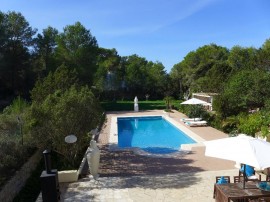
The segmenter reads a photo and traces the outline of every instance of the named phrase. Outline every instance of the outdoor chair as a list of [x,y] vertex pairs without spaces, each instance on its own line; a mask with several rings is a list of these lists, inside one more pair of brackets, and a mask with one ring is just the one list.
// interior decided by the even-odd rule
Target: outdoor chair
[[270,168],[266,168],[264,171],[264,173],[266,176],[266,181],[268,181],[269,183],[270,179]]
[[241,177],[237,176],[232,177],[234,178],[234,183],[240,183],[241,181],[240,182],[240,178]]
[[[261,175],[258,173],[256,173],[253,167],[246,165],[246,174],[245,174],[243,173],[243,169],[242,169],[245,164],[241,164],[239,171],[239,180],[242,181],[243,179],[247,182],[248,181],[261,181]],[[253,168],[253,170],[249,169],[252,168]],[[247,171],[248,169],[248,172]],[[250,172],[252,173],[249,173]],[[248,173],[248,176],[247,174]]]
[[228,182],[226,183],[230,183],[230,176],[216,176],[216,183],[218,183],[218,182],[221,178],[222,177]]
[[[230,176],[221,176],[216,176],[216,183],[220,183],[219,182],[221,179],[223,177],[224,180],[228,183],[230,183]],[[213,198],[215,198],[215,191],[216,193],[215,188],[214,186]]]
[[[252,175],[248,177],[249,176],[245,175],[244,174],[241,170],[240,168],[239,170],[239,176],[235,176],[235,183],[238,179],[239,181],[237,182],[240,182],[244,177],[246,181],[261,181],[261,175],[255,172],[255,170],[253,171]],[[270,198],[268,197],[264,198],[246,200],[249,202],[270,202]],[[270,180],[270,178],[267,174],[266,177],[266,181]],[[242,167],[245,164],[241,164],[241,169]],[[266,170],[269,171],[270,171],[270,170]],[[257,175],[259,176],[256,176]]]

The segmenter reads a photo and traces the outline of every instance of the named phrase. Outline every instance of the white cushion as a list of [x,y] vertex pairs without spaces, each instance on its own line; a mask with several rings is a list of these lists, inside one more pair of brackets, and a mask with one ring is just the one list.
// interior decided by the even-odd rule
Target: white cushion
[[250,176],[249,175],[248,179],[253,180],[259,179],[258,178],[258,177],[254,175]]

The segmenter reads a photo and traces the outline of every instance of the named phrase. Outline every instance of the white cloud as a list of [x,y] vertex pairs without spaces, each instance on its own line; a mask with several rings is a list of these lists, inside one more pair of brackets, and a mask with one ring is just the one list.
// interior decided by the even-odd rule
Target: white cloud
[[[115,37],[120,36],[131,35],[146,34],[150,33],[155,32],[168,26],[183,20],[193,15],[206,7],[211,4],[215,0],[192,0],[194,1],[186,0],[167,0],[165,1],[159,1],[159,3],[154,4],[152,0],[152,4],[140,5],[132,5],[129,7],[125,6],[125,10],[122,10],[121,7],[117,8],[120,10],[114,10],[114,12],[102,12],[97,16],[101,19],[105,18],[101,16],[106,16],[107,21],[106,19],[103,23],[101,20],[101,24],[99,27],[100,31],[97,31],[101,34],[105,36]],[[110,22],[114,26],[109,26]]]

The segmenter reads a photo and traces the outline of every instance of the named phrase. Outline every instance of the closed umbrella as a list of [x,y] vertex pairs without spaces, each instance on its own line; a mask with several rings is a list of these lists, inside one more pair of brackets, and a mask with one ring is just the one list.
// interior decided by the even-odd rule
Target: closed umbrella
[[[264,169],[270,167],[270,160],[269,156],[270,150],[270,143],[259,139],[243,135],[238,135],[240,136],[220,139],[216,140],[206,141],[204,143],[206,147],[205,151],[205,155],[207,156],[219,158],[234,161],[252,166],[260,169]],[[243,187],[245,187],[245,179],[244,183]],[[245,170],[244,173],[245,175]]]

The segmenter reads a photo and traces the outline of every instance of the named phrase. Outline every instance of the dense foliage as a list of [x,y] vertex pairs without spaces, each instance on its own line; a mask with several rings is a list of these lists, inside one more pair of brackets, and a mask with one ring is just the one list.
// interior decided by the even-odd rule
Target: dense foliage
[[[217,93],[218,95],[214,97],[214,101],[213,106],[215,111],[214,118],[210,123],[213,126],[229,133],[237,133],[242,132],[254,136],[259,133],[266,135],[269,133],[269,122],[261,115],[269,112],[270,88],[270,76],[269,72],[270,62],[270,41],[269,39],[258,49],[251,47],[246,48],[235,45],[231,50],[212,44],[201,47],[196,50],[191,52],[179,63],[172,68],[170,75],[174,83],[174,88],[182,98],[190,96],[193,92],[206,92]],[[249,113],[259,111],[261,113],[249,115]]]
[[24,135],[21,129],[22,123],[22,117],[29,106],[29,104],[19,97],[14,100],[12,104],[4,109],[3,113],[0,114],[0,157],[1,161],[0,162],[0,188],[4,182],[8,180],[16,171],[22,165],[25,163],[29,156],[33,154],[34,148],[30,144],[25,143],[24,139]]
[[196,92],[209,92],[218,93],[223,87],[224,83],[228,77],[232,69],[227,65],[227,60],[229,56],[229,50],[223,47],[214,44],[210,44],[199,48],[195,51],[191,51],[191,52],[187,54],[183,61],[177,64],[173,67],[170,75],[177,86],[175,88],[180,94],[182,98],[185,91]]
[[220,112],[221,116],[226,117],[233,115],[236,115],[242,112],[246,112],[251,109],[261,108],[265,106],[266,101],[270,99],[270,73],[266,72],[256,69],[252,70],[243,70],[236,73],[232,76],[230,78],[224,87],[224,90],[217,99],[216,108],[217,111]]
[[[38,147],[43,149],[47,148],[57,152],[63,156],[73,167],[76,163],[78,154],[82,152],[89,143],[91,136],[87,135],[91,129],[95,128],[100,124],[102,112],[101,107],[91,91],[87,86],[83,86],[76,84],[76,74],[71,70],[69,71],[66,67],[60,66],[54,73],[50,74],[45,78],[36,83],[36,85],[31,93],[32,97],[32,104],[28,112],[25,117],[25,128],[27,132],[30,143],[31,142]],[[65,136],[69,135],[74,133],[77,137],[77,142],[71,145],[64,142]]]

